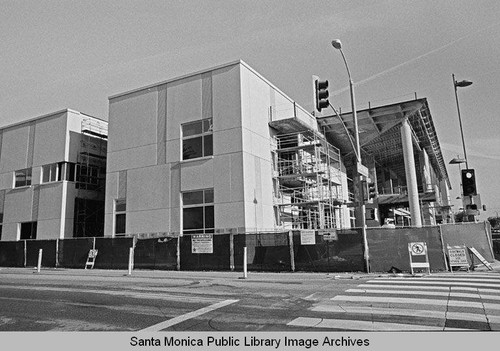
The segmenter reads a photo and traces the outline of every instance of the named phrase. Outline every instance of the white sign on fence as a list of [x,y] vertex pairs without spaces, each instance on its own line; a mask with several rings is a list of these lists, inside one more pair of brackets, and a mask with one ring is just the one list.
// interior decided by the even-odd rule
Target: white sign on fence
[[469,267],[469,263],[467,257],[467,253],[466,248],[465,246],[461,246],[449,247],[448,245],[448,253],[449,263],[451,267],[456,266],[462,267],[464,266]]
[[199,234],[197,235],[193,235],[191,236],[192,248],[192,253],[199,254],[205,253],[212,254],[213,252],[213,235],[211,234]]
[[300,233],[301,245],[315,245],[315,230],[301,230]]
[[[414,269],[426,269],[430,275],[430,266],[427,253],[427,247],[426,242],[411,242],[413,243],[408,243],[408,247],[409,253],[411,273],[414,274]],[[423,258],[418,258],[416,263],[413,259],[415,257],[425,256],[425,262],[419,261]]]

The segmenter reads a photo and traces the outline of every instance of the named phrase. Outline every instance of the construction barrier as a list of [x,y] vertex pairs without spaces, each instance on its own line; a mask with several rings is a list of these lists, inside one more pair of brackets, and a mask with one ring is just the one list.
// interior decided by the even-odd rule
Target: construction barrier
[[165,270],[177,270],[177,245],[178,239],[175,237],[166,237],[164,238],[141,239],[136,241],[134,252],[134,267],[140,269]]
[[18,241],[12,242],[0,241],[0,266],[9,267],[25,267],[25,249],[26,241]]
[[489,222],[473,223],[463,223],[441,225],[440,227],[445,245],[454,246],[466,246],[470,248],[472,247],[476,249],[487,261],[491,262],[494,258],[491,233]]
[[41,265],[45,267],[56,267],[57,241],[53,240],[26,240],[26,266],[31,267],[36,267],[38,263],[39,250],[42,248],[43,252]]
[[408,244],[414,242],[425,242],[427,246],[429,263],[431,271],[443,271],[447,270],[444,249],[439,226],[431,226],[418,228],[367,228],[367,237],[369,252],[370,272],[411,272],[410,261],[410,256],[408,248]]
[[[174,237],[141,238],[127,237],[111,238],[107,237],[48,240],[25,240],[13,242],[0,241],[0,266],[15,267],[36,267],[40,248],[43,250],[42,267],[85,268],[90,249],[98,251],[93,268],[104,269],[127,269],[131,251],[135,269],[192,270],[243,271],[243,255],[246,250],[247,271],[289,272],[294,271],[329,272],[347,272],[366,271],[362,230],[354,228],[328,232],[311,230],[264,233],[230,234],[197,234]],[[370,272],[411,272],[409,248],[409,243],[425,243],[429,265],[432,272],[447,270],[446,251],[447,246],[463,245],[476,248],[487,261],[494,262],[493,243],[486,224],[480,223],[433,226],[418,228],[367,228],[366,233],[368,248]],[[495,242],[495,254],[499,250]]]
[[315,234],[314,244],[301,245],[301,235],[300,231],[294,231],[293,243],[294,243],[294,256],[296,270],[301,271],[328,272],[348,272],[365,271],[365,263],[363,253],[363,239],[361,229],[337,230],[335,239],[325,239],[324,235]]

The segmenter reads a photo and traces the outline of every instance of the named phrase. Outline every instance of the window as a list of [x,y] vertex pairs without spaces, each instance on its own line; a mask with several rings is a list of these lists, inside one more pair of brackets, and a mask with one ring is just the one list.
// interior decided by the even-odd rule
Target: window
[[212,119],[206,119],[189,123],[182,125],[182,149],[183,153],[182,158],[184,160],[192,159],[207,156],[213,155],[213,128]]
[[75,170],[76,164],[69,162],[61,162],[49,164],[42,166],[42,183],[46,183],[64,180],[69,181],[76,181],[75,174]]
[[32,172],[32,168],[25,168],[27,169],[23,169],[15,171],[15,187],[20,187],[27,186],[31,185]]
[[115,201],[115,235],[125,235],[126,231],[126,200],[124,199],[118,199],[116,200]]
[[197,191],[185,192],[182,194],[183,204],[183,232],[188,234],[203,233],[214,233],[214,194],[213,189],[206,189]]
[[26,222],[20,224],[20,238],[21,240],[32,239],[36,239],[37,229],[37,222]]
[[53,182],[60,180],[61,172],[61,168],[55,163],[51,164],[42,166],[42,183]]

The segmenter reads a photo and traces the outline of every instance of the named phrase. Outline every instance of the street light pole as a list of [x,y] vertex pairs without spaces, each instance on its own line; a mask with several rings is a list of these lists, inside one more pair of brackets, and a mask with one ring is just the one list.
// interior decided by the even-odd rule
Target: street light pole
[[356,160],[354,168],[354,188],[356,207],[357,211],[356,216],[356,226],[361,228],[362,232],[364,247],[364,253],[367,272],[369,272],[369,258],[367,238],[366,227],[366,219],[365,206],[361,189],[361,184],[359,170],[361,163],[361,153],[359,137],[359,132],[354,89],[354,85],[348,65],[344,54],[342,50],[342,45],[340,40],[336,39],[331,42],[331,43],[334,48],[340,51],[346,68],[349,80],[350,94],[353,119]]
[[459,82],[456,81],[453,73],[452,76],[454,87],[456,102],[459,121],[461,136],[462,143],[465,161],[466,167],[466,169],[469,169],[464,138],[462,123],[460,111],[458,97],[457,91],[457,87],[466,87],[471,85],[472,83],[471,81],[463,80]]
[[[460,111],[458,98],[457,87],[466,87],[471,85],[473,83],[470,81],[464,80],[460,81],[456,81],[454,74],[452,74],[452,76],[454,87],[456,102],[460,128],[462,143],[466,167],[467,171],[469,169],[464,138],[463,129]],[[462,197],[464,205],[464,214],[466,214],[467,213],[465,204],[464,195],[462,195]],[[473,196],[469,195],[470,203],[472,206],[473,200]]]

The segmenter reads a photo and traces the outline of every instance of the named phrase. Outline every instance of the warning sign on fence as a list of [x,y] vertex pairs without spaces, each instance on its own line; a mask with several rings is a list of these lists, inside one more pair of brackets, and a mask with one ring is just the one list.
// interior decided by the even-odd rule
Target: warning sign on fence
[[469,263],[467,257],[467,253],[466,248],[465,246],[461,246],[449,247],[448,245],[448,255],[450,266],[452,267],[456,266],[461,267],[469,267]]
[[302,230],[301,229],[300,234],[301,245],[315,245],[315,230]]
[[414,269],[423,269],[427,270],[430,275],[430,267],[427,252],[427,246],[426,242],[412,242],[408,244],[408,248],[410,261],[411,273],[414,274]]
[[192,253],[196,254],[200,254],[205,253],[212,254],[213,252],[213,235],[211,234],[201,234],[197,235],[193,235],[191,236],[192,246]]

